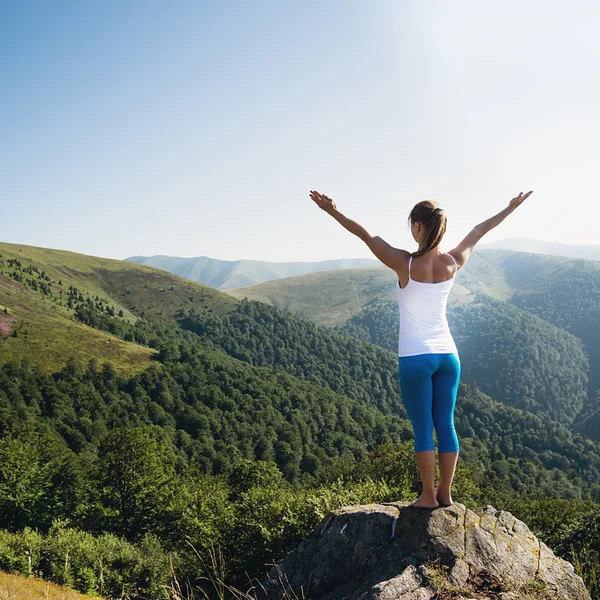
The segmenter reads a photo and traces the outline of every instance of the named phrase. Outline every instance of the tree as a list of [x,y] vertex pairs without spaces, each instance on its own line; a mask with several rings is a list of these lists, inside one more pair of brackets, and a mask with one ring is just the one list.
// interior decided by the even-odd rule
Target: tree
[[173,494],[173,485],[175,477],[175,455],[171,447],[160,437],[155,428],[148,427],[138,428],[123,428],[114,429],[102,439],[99,448],[96,477],[100,512],[107,520],[112,531],[132,541],[139,540],[145,532],[156,532],[164,531]]

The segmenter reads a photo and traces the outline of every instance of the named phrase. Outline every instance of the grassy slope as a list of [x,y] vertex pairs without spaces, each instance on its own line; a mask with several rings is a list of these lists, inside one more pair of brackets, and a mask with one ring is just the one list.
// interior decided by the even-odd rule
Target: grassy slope
[[[0,243],[0,263],[4,271],[12,271],[7,262],[9,258],[19,259],[23,266],[32,264],[45,271],[52,279],[53,292],[57,299],[62,288],[64,297],[71,284],[86,294],[107,298],[116,311],[122,310],[126,319],[133,322],[141,315],[153,313],[167,321],[174,322],[176,311],[185,306],[220,314],[232,310],[239,301],[210,287],[187,280],[155,268],[112,259],[89,256],[72,252],[16,244]],[[101,361],[111,361],[119,372],[133,373],[145,368],[157,352],[153,349],[119,339],[110,334],[84,325],[73,319],[72,312],[65,306],[14,280],[6,274],[0,274],[0,324],[12,331],[17,330],[18,337],[0,335],[0,363],[27,355],[45,370],[51,371],[63,366],[69,357],[85,360],[94,357]]]
[[[230,295],[240,299],[244,297],[265,302],[291,313],[308,319],[320,325],[331,327],[344,324],[348,319],[359,314],[363,309],[383,301],[396,301],[395,282],[396,278],[394,272],[386,267],[365,267],[359,268],[329,271],[285,278],[226,291]],[[449,299],[449,306],[469,304],[473,299],[470,289],[464,286],[460,272]]]
[[[263,301],[328,327],[344,324],[348,319],[360,313],[362,309],[381,301],[395,301],[395,273],[387,267],[367,267],[355,269],[330,271],[281,279],[226,291],[231,296]],[[449,307],[469,304],[474,300],[473,293],[482,292],[502,301],[509,301],[516,291],[533,292],[554,282],[559,283],[565,271],[573,266],[575,259],[494,249],[481,249],[474,252],[464,269],[459,271],[449,298]],[[590,262],[591,268],[595,268],[596,263]]]
[[[46,581],[35,578],[27,578],[21,575],[11,574],[0,572],[0,600],[15,600],[13,599],[28,600],[79,600],[90,599],[90,595],[84,595],[65,587]],[[95,596],[96,600],[102,600],[99,596]]]
[[[64,296],[71,284],[83,292],[106,298],[116,311],[122,310],[127,320],[134,321],[141,316],[156,315],[167,322],[175,322],[177,311],[183,307],[223,314],[233,310],[242,296],[263,301],[325,326],[341,325],[364,308],[384,300],[395,301],[395,274],[387,267],[367,267],[319,272],[276,280],[224,292],[180,277],[163,270],[130,262],[26,245],[0,243],[0,264],[5,271],[11,271],[6,262],[10,258],[19,259],[23,265],[33,264],[52,277],[55,296],[62,288]],[[145,368],[156,352],[152,349],[119,339],[75,321],[70,309],[15,281],[6,274],[0,274],[0,330],[17,330],[19,337],[0,335],[0,363],[27,355],[47,371],[59,368],[72,356],[85,360],[95,357],[102,361],[112,361],[119,371],[131,373]],[[573,259],[489,249],[474,253],[466,268],[459,272],[449,300],[450,306],[469,304],[473,299],[473,292],[482,291],[500,300],[509,300],[516,290],[533,290],[560,276]]]
[[344,323],[374,301],[380,299],[393,299],[393,274],[389,269],[380,267],[365,267],[352,269],[327,271],[290,277],[227,291],[227,293],[237,298],[247,297],[252,300],[259,300],[270,304],[295,315],[307,318],[321,325],[330,326]]

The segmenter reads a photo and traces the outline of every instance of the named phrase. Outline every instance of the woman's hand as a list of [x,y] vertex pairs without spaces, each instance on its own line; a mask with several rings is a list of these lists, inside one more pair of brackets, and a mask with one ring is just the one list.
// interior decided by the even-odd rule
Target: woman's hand
[[512,210],[516,209],[533,191],[534,190],[527,192],[524,196],[522,192],[516,197],[511,200],[509,204],[509,208]]
[[359,223],[349,218],[337,210],[335,201],[325,195],[311,189],[309,196],[319,207],[327,212],[343,226],[343,227],[366,243],[377,258],[384,264],[397,272],[401,265],[406,264],[406,251],[394,248],[379,236],[371,234]]
[[323,194],[318,193],[320,192],[310,190],[310,194],[309,194],[311,198],[320,208],[329,213],[337,209],[335,202],[330,198]]

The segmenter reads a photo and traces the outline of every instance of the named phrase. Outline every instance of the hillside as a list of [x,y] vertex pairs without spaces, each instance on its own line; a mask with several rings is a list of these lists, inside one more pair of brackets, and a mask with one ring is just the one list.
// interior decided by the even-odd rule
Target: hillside
[[[295,314],[300,314],[318,323],[330,326],[343,324],[345,318],[356,315],[363,308],[380,301],[395,300],[395,276],[391,268],[381,267],[332,271],[290,278],[230,290],[226,293],[238,298],[245,297],[270,303]],[[471,303],[473,293],[480,292],[502,301],[511,301],[515,295],[535,292],[546,287],[559,287],[567,272],[580,279],[578,273],[590,276],[600,275],[600,262],[495,249],[476,249],[465,267],[459,270],[449,298],[449,307]],[[585,286],[577,293],[595,293],[595,284],[589,291]]]
[[[357,315],[364,309],[386,301],[395,302],[395,274],[386,266],[330,271],[286,278],[264,283],[227,290],[228,294],[237,298],[246,298],[265,302],[328,327],[343,325],[348,319]],[[473,254],[465,268],[458,271],[448,302],[449,306],[462,306],[473,301],[475,292],[482,292],[499,300],[506,301],[516,292],[521,282],[508,280],[506,269],[511,252],[502,250],[483,250]],[[547,259],[552,266],[554,257]]]
[[[564,424],[571,424],[586,403],[589,371],[589,359],[580,340],[572,334],[506,302],[501,302],[478,292],[470,305],[448,309],[448,319],[461,359],[461,380],[475,384],[484,392],[503,402],[536,413],[545,413]],[[399,321],[397,302],[387,302],[366,310],[334,330],[381,346],[397,353]]]
[[[89,600],[90,596],[78,592],[52,582],[36,578],[28,578],[19,574],[11,574],[0,571],[0,599],[5,600],[20,599],[27,600]],[[95,596],[96,600],[102,600],[100,596]]]
[[[575,422],[589,432],[591,427],[576,417],[585,405],[587,415],[597,412],[594,398],[600,382],[600,332],[597,325],[600,312],[600,263],[595,262],[498,250],[484,250],[473,255],[464,269],[460,270],[449,298],[448,318],[463,359],[463,377],[500,400],[535,411],[546,411],[565,423]],[[392,351],[397,349],[399,324],[395,292],[395,277],[390,269],[383,267],[322,273],[280,280],[227,292],[238,297],[251,297],[365,341],[369,341]]]
[[[179,568],[196,577],[200,568],[188,540],[206,557],[213,541],[223,544],[230,569],[244,581],[243,573],[262,571],[266,560],[285,554],[323,511],[339,502],[368,502],[410,497],[420,485],[413,460],[413,434],[398,388],[396,351],[316,324],[265,303],[238,299],[213,289],[146,266],[68,253],[3,245],[1,282],[8,315],[25,306],[44,324],[51,313],[60,316],[53,343],[64,351],[61,369],[39,369],[43,357],[33,352],[14,362],[4,336],[0,372],[0,554],[3,569],[22,558],[32,536],[28,528],[39,528],[36,542],[60,558],[49,563],[40,552],[34,555],[36,570],[60,582],[67,547],[78,589],[100,590],[100,574],[111,571],[111,590],[142,585],[156,590],[167,574],[166,553],[175,550]],[[580,402],[580,382],[570,376],[585,366],[579,340],[567,332],[505,302],[488,340],[501,353],[520,333],[533,335],[542,360],[526,362],[533,344],[522,345],[522,376],[539,378],[527,397],[508,385],[503,403],[462,381],[454,419],[462,450],[456,486],[459,497],[514,502],[517,495],[590,500],[600,499],[600,444],[564,426]],[[65,323],[75,323],[92,336],[107,336],[154,354],[139,371],[108,363],[88,345],[73,352]],[[546,349],[554,345],[574,360],[563,364]],[[479,311],[483,295],[477,292],[462,309]],[[42,335],[33,328],[14,339],[25,343]],[[488,354],[485,344],[477,354]]]
[[[112,361],[118,371],[133,373],[145,369],[157,355],[156,350],[148,346],[149,339],[134,344],[131,336],[110,335],[122,330],[130,330],[143,317],[157,316],[164,322],[176,324],[176,313],[184,307],[193,306],[220,314],[234,307],[238,303],[230,297],[207,286],[187,281],[159,269],[66,251],[0,242],[0,362],[28,357],[48,372],[63,367],[71,357],[86,361],[92,358]],[[97,315],[101,326],[91,327],[89,311]]]
[[510,297],[510,302],[521,309],[532,313],[580,338],[590,358],[591,371],[590,378],[590,393],[600,388],[600,262],[580,259],[564,259],[548,276],[544,277],[545,258],[540,255],[533,255],[526,261],[513,260],[510,266],[511,278],[516,281],[529,282],[529,285],[523,285]]
[[[395,301],[395,278],[393,273],[388,267],[365,267],[358,269],[335,270],[292,277],[235,289],[227,290],[227,294],[239,299],[245,298],[266,303],[326,327],[333,327],[342,325],[349,319],[360,314],[362,310],[373,307],[385,301]],[[472,301],[468,290],[457,281],[453,289],[449,303],[459,305]]]
[[216,259],[205,256],[188,258],[161,255],[149,256],[132,256],[123,260],[155,267],[194,281],[222,290],[251,285],[277,279],[327,270],[354,268],[378,265],[382,265],[378,260],[365,258],[347,259],[337,259],[314,262],[303,261],[291,262],[278,262],[251,260],[239,260],[231,261]]
[[[23,335],[3,337],[3,362],[25,356],[48,371],[69,365],[69,358],[112,360],[117,371],[134,374],[153,362],[190,364],[196,352],[212,352],[211,347],[252,366],[282,371],[299,381],[309,382],[390,416],[398,416],[405,420],[404,434],[411,429],[398,393],[395,342],[398,326],[380,326],[376,317],[365,340],[354,339],[342,331],[330,331],[264,303],[236,300],[232,296],[151,267],[61,251],[5,244],[1,248],[3,291],[8,317],[18,313],[19,319],[11,322],[11,329]],[[493,313],[498,320],[487,334],[482,328],[490,324],[484,310],[493,310],[471,293],[466,298],[481,314],[481,325],[465,320],[463,345],[472,348],[472,360],[466,353],[465,380],[478,384],[499,401],[546,416],[567,426],[584,405],[588,363],[574,336],[514,308]],[[389,322],[393,304],[381,302],[377,297],[385,288],[386,270],[369,268],[307,275],[309,279],[334,276],[330,292],[346,273],[359,274],[363,281],[353,301],[370,296],[373,315],[390,311],[381,323]],[[520,373],[506,386],[506,376],[488,350],[490,333],[495,335],[499,355],[511,356]],[[82,430],[76,420],[65,424],[61,431],[74,449],[94,441],[86,425]],[[140,422],[165,424],[173,421],[173,406],[169,403],[157,408]],[[97,298],[84,309],[71,303],[70,287],[76,289],[78,302],[89,297]],[[490,273],[497,265],[483,267],[488,274],[482,286],[501,288]],[[528,342],[515,346],[509,327],[515,326]],[[182,408],[185,418],[178,426],[192,433],[187,422],[200,418]],[[96,339],[113,340],[112,352],[94,345]],[[134,363],[117,343],[146,358]],[[98,424],[103,431],[119,421],[102,417]],[[72,327],[83,332],[77,346],[73,345]],[[355,429],[349,422],[342,422],[340,434]],[[372,447],[373,438],[362,440],[363,448]],[[316,450],[308,445],[297,459]],[[455,309],[468,315],[470,304]],[[379,427],[380,435],[390,435],[387,426]],[[370,337],[378,329],[383,339]],[[37,351],[42,343],[47,350],[42,355]],[[289,472],[299,476],[298,464]],[[552,349],[564,348],[558,355]]]

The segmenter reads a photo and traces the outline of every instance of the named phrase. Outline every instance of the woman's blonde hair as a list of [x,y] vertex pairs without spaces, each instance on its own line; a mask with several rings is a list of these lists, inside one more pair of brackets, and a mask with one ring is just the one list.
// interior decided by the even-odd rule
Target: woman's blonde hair
[[447,224],[447,219],[445,211],[440,207],[438,201],[429,200],[425,200],[416,204],[413,208],[408,217],[409,223],[416,222],[421,223],[424,229],[424,234],[416,252],[411,253],[413,257],[422,255],[439,245],[445,233]]

